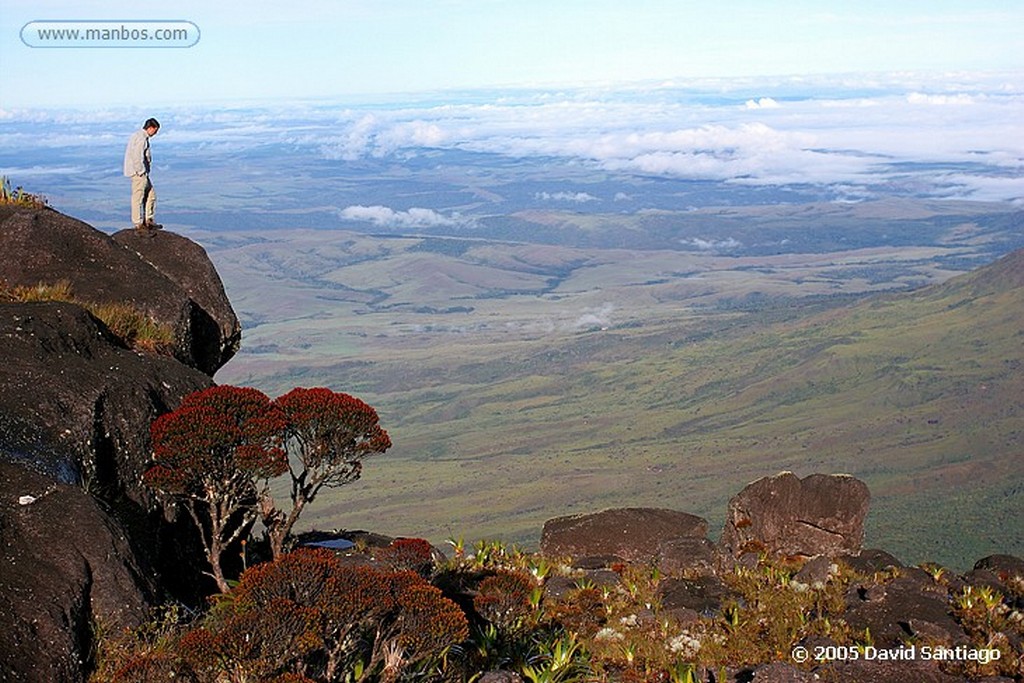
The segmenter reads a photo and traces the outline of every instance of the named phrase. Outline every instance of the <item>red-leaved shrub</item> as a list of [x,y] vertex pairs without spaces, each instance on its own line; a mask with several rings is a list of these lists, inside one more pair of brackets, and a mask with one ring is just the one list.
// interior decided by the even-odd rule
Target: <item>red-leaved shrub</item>
[[474,607],[479,615],[496,626],[503,629],[515,628],[532,613],[531,597],[537,585],[531,576],[523,572],[500,569],[480,582],[477,594],[473,600]]
[[398,538],[377,552],[377,558],[396,571],[412,571],[425,577],[429,575],[434,563],[434,550],[432,545],[424,539],[418,538]]
[[[229,585],[220,561],[229,546],[243,540],[257,518],[262,519],[274,558],[283,556],[292,529],[304,507],[312,502],[322,488],[341,486],[360,477],[363,457],[385,452],[392,444],[386,431],[380,427],[376,410],[357,398],[323,388],[297,388],[273,401],[257,389],[220,385],[185,396],[179,408],[156,419],[151,427],[153,462],[142,477],[148,486],[182,500],[196,527],[219,591],[226,592]],[[269,479],[288,473],[291,479],[291,509],[287,512],[278,508],[270,492]]]
[[327,549],[302,549],[246,571],[233,591],[222,597],[201,624],[185,632],[165,655],[133,658],[118,671],[153,671],[162,676],[180,676],[174,680],[218,681],[223,680],[271,680],[357,681],[393,677],[402,671],[440,657],[448,648],[468,638],[468,623],[461,609],[432,585],[413,572],[380,571],[371,567],[344,563]]
[[228,386],[216,386],[186,396],[179,408],[158,418],[151,426],[154,464],[143,474],[143,481],[152,488],[176,496],[183,501],[198,531],[216,582],[222,592],[229,588],[221,566],[221,558],[228,546],[242,539],[256,519],[257,481],[280,475],[288,469],[287,454],[283,447],[286,422],[284,414],[272,405],[270,399],[258,390]]

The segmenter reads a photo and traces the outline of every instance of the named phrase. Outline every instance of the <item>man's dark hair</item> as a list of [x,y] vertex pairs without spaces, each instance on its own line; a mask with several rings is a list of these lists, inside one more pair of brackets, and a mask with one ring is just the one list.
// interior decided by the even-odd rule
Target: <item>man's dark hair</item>
[[155,128],[159,129],[160,125],[158,121],[154,118],[148,118],[145,122],[142,129]]

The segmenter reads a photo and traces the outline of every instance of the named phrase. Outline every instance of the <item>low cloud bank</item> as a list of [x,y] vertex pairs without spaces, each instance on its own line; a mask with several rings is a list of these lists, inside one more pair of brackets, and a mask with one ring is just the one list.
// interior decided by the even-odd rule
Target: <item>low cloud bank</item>
[[553,201],[577,203],[583,203],[599,201],[599,198],[585,192],[567,192],[563,191],[551,193],[545,191],[541,192],[535,193],[535,198],[544,201]]
[[[1024,175],[1024,139],[1007,122],[1024,120],[1024,82],[959,79],[953,92],[946,86],[908,77],[908,82],[857,80],[795,90],[776,85],[780,93],[748,97],[654,89],[644,92],[571,93],[560,98],[542,97],[509,103],[448,105],[376,113],[338,122],[341,131],[322,142],[321,153],[331,158],[352,159],[406,154],[433,148],[497,154],[513,157],[548,157],[578,160],[610,170],[676,178],[713,180],[768,185],[803,183],[854,188],[854,196],[906,174],[908,165],[917,164],[915,186],[925,195],[1009,200],[1024,198],[1024,182],[1007,177]],[[543,201],[586,202],[597,198],[586,193],[538,192],[535,197]]]
[[[416,105],[348,108],[323,102],[217,110],[182,109],[162,117],[166,129],[155,143],[164,149],[177,149],[192,162],[255,154],[249,168],[258,169],[258,160],[271,153],[350,163],[366,159],[425,160],[440,151],[576,164],[638,175],[775,186],[806,184],[839,188],[854,200],[905,187],[922,196],[1024,201],[1024,141],[1018,121],[1024,120],[1024,73],[1002,74],[904,74],[671,82],[561,91],[525,90],[422,96]],[[41,110],[0,110],[0,151],[63,148],[116,149],[139,123],[122,112],[48,112]],[[352,206],[342,210],[344,217],[392,225],[438,225],[459,219],[423,209],[392,210],[379,206]],[[548,190],[534,193],[539,201],[581,203],[602,199],[588,192]]]
[[433,210],[424,208],[411,208],[405,211],[396,211],[388,207],[379,205],[369,206],[353,205],[338,211],[338,215],[345,220],[367,222],[384,227],[421,228],[461,224],[465,221],[458,215],[446,216]]

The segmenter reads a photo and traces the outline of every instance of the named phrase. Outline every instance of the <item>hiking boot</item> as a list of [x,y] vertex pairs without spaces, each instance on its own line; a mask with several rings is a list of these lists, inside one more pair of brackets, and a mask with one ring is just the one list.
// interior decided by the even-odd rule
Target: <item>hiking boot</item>
[[157,223],[151,219],[149,219],[144,223],[145,227],[151,230],[158,230],[163,228],[163,225]]

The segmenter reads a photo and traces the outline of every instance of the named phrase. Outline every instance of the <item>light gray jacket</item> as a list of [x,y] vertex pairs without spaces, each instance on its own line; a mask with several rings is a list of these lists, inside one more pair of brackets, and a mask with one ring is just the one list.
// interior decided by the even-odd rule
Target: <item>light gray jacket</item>
[[150,153],[149,136],[145,129],[140,129],[131,136],[127,145],[124,158],[124,175],[129,177],[149,174],[151,158]]

